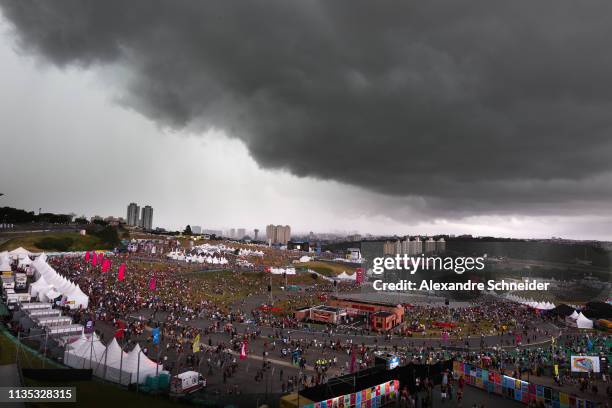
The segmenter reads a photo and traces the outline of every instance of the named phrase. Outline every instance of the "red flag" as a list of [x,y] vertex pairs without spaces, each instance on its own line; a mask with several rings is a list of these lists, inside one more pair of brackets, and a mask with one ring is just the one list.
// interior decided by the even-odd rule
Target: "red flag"
[[114,337],[117,338],[123,338],[126,326],[122,321],[118,320],[116,324],[117,329],[115,332]]
[[85,261],[88,262],[90,261],[90,253],[88,250],[85,254]]
[[97,265],[97,256],[95,252],[93,254],[92,261],[92,265],[95,266]]
[[248,340],[244,339],[241,347],[240,358],[242,360],[246,359],[247,357],[247,341]]
[[124,280],[125,276],[125,271],[126,267],[125,263],[123,263],[119,266],[118,273],[118,280],[120,281]]
[[156,289],[156,279],[155,277],[151,277],[149,283],[149,289],[152,290],[152,291]]
[[356,360],[355,351],[354,347],[351,347],[351,358],[350,369],[350,373],[353,373],[355,369],[355,364]]
[[103,263],[102,264],[101,272],[108,272],[110,269],[111,265],[111,261],[108,259],[104,259]]

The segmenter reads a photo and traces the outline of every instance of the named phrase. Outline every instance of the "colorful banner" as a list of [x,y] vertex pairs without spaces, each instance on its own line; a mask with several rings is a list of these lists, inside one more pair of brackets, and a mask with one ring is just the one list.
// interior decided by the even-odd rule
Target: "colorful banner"
[[453,371],[459,375],[464,377],[466,383],[485,390],[529,405],[530,401],[541,402],[547,406],[562,408],[595,407],[595,403],[563,392],[543,385],[535,384],[508,376],[502,374],[496,371],[478,368],[466,363],[455,361],[453,363]]
[[591,372],[598,373],[600,372],[600,361],[598,356],[575,356],[571,355],[571,372],[578,372],[587,373]]

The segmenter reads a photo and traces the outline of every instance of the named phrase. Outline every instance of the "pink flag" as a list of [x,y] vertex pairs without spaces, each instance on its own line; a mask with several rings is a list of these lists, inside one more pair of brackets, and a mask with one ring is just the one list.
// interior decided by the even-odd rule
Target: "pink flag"
[[244,339],[241,348],[240,355],[240,359],[242,360],[247,358],[247,343],[246,339]]
[[109,259],[104,259],[101,270],[103,272],[107,272],[110,270],[111,264],[111,263]]
[[95,266],[97,265],[97,256],[95,252],[93,254],[92,261],[92,265]]
[[155,277],[151,277],[149,283],[149,289],[152,290],[152,291],[156,289],[156,279]]
[[88,262],[90,261],[90,253],[88,250],[85,254],[85,261]]
[[123,263],[119,266],[118,273],[118,280],[120,281],[124,280],[125,276],[125,271],[126,267],[125,263]]
[[104,261],[105,259],[103,254],[101,253],[99,254],[98,255],[98,263],[103,266],[104,265]]

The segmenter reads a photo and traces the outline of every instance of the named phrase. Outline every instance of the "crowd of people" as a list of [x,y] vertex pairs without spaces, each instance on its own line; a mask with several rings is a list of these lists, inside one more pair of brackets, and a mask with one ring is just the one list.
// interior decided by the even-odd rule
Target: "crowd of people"
[[[526,373],[535,376],[548,375],[554,363],[562,367],[555,379],[560,387],[574,380],[566,371],[570,354],[590,351],[610,353],[610,337],[603,335],[594,335],[587,339],[582,334],[564,335],[549,328],[553,320],[526,307],[494,298],[482,297],[465,307],[454,308],[428,305],[410,305],[403,325],[382,336],[358,343],[354,334],[371,334],[368,328],[354,326],[313,328],[293,318],[293,309],[322,303],[321,299],[338,291],[349,292],[356,288],[355,283],[343,283],[339,286],[330,281],[318,279],[308,283],[305,290],[284,293],[275,299],[276,310],[259,307],[249,299],[267,300],[269,277],[262,273],[238,271],[218,274],[194,273],[193,265],[164,261],[160,254],[163,247],[151,254],[151,246],[143,245],[134,251],[110,256],[113,267],[108,273],[81,257],[55,256],[48,259],[49,264],[65,277],[76,283],[90,297],[88,309],[70,311],[77,322],[95,321],[97,325],[112,327],[126,348],[139,341],[150,358],[173,372],[189,366],[205,374],[222,377],[224,393],[238,393],[241,389],[231,382],[243,365],[236,358],[246,340],[262,357],[261,366],[252,372],[254,381],[261,382],[270,374],[271,361],[282,361],[298,370],[295,375],[287,375],[277,369],[280,390],[287,391],[322,384],[332,377],[372,366],[377,352],[392,352],[399,356],[402,364],[432,364],[450,359],[462,359],[478,365],[501,369],[520,377]],[[610,392],[610,388],[587,378],[575,386],[593,391],[593,384],[600,386],[597,392]],[[114,271],[121,262],[126,264],[126,279],[118,280]],[[408,335],[420,330],[432,338],[429,342]],[[153,328],[160,328],[160,341],[154,345],[150,335]],[[531,345],[542,339],[556,339],[555,343],[539,346]],[[482,339],[477,351],[469,342],[476,338]],[[276,286],[283,285],[282,277],[274,277]],[[444,327],[436,326],[436,322],[453,323]],[[441,338],[442,331],[450,334],[446,341]]]

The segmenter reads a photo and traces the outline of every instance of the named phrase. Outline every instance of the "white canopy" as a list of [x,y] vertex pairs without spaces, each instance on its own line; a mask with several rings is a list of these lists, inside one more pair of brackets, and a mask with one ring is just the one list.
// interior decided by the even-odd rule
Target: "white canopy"
[[18,267],[23,268],[24,268],[32,264],[32,260],[28,257],[30,256],[26,256],[24,257],[19,259],[18,263]]
[[115,338],[114,337],[110,344],[107,346],[106,351],[108,355],[106,358],[107,365],[118,369],[122,364],[122,358],[124,362],[127,357],[127,353],[123,352],[120,347]]
[[32,253],[22,247],[19,247],[14,250],[9,252],[9,256],[13,259],[15,260],[19,259],[26,258],[32,255]]
[[294,275],[297,273],[296,272],[295,268],[270,268],[270,273],[276,275],[281,275],[285,273],[288,275]]
[[576,324],[578,328],[583,329],[593,329],[593,321],[592,321],[585,316],[580,312],[576,320]]
[[37,281],[29,285],[29,292],[32,297],[37,297],[40,292],[46,292],[50,287],[50,286],[42,276],[37,280]]
[[355,281],[356,279],[356,273],[352,275],[347,274],[346,272],[343,272],[337,276],[337,279],[344,280],[351,280]]
[[[82,308],[87,308],[89,299],[87,295],[83,293],[78,286],[58,273],[49,265],[45,261],[46,257],[43,253],[31,264],[35,271],[34,275],[39,278],[31,287],[30,292],[32,296],[38,296],[40,301],[45,302],[52,300],[61,295],[64,301],[71,309]],[[42,279],[42,283],[37,283]]]
[[9,271],[13,270],[12,269],[10,263],[11,262],[9,257],[7,253],[5,251],[0,257],[0,272]]
[[574,320],[576,320],[579,316],[579,315],[575,309],[574,312],[568,317]]
[[125,370],[132,373],[132,382],[137,382],[141,383],[145,382],[147,376],[153,376],[158,372],[159,372],[164,368],[160,364],[159,368],[156,363],[149,359],[142,351],[138,343],[133,350],[128,353],[127,358],[123,362],[123,366]]

